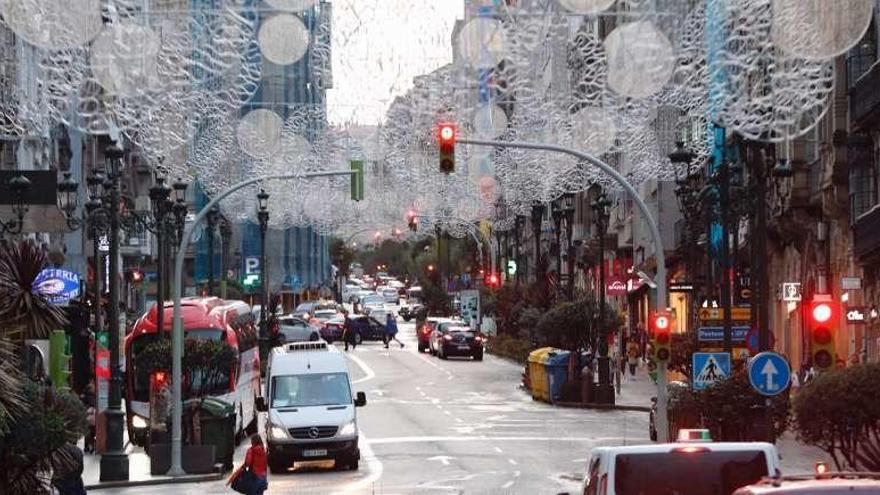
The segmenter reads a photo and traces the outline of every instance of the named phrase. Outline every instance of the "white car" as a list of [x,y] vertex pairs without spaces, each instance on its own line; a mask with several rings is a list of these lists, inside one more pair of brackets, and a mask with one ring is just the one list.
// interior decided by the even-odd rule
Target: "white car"
[[352,284],[348,284],[343,287],[341,294],[342,301],[350,303],[353,303],[357,297],[359,291],[364,290],[358,285]]
[[780,471],[780,458],[774,444],[759,442],[685,442],[612,447],[598,447],[591,450],[581,494],[629,495],[647,493],[703,494],[718,493],[729,494],[740,487],[754,483],[764,477],[777,475]]
[[386,303],[395,304],[399,304],[400,300],[399,290],[392,287],[387,286],[383,286],[378,288],[376,292],[381,295]]
[[354,470],[358,469],[360,454],[358,443],[359,437],[356,408],[366,405],[366,395],[360,391],[353,397],[346,359],[337,348],[322,341],[287,343],[273,349],[269,357],[265,396],[258,398],[258,409],[269,414],[266,426],[268,436],[268,463],[271,473],[283,473],[297,461],[335,460],[336,466]]
[[375,293],[371,293],[371,294],[361,297],[360,302],[361,306],[361,310],[366,314],[370,314],[371,311],[380,310],[385,310],[385,298],[381,295]]

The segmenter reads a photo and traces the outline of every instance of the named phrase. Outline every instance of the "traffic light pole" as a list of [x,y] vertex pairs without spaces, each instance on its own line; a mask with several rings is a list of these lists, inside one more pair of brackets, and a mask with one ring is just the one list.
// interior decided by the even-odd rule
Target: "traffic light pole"
[[[607,174],[627,192],[636,204],[648,226],[654,246],[657,264],[656,273],[657,297],[655,304],[657,311],[664,311],[667,306],[667,283],[664,248],[657,223],[646,204],[632,185],[618,172],[612,167],[595,156],[573,149],[556,145],[532,142],[510,141],[512,142],[464,138],[458,138],[458,142],[471,145],[504,148],[514,148],[540,150],[566,154],[588,163],[598,168]],[[658,434],[658,439],[665,441],[668,437],[667,409],[668,405],[666,366],[666,362],[659,362],[657,373],[657,411],[655,423]]]
[[185,255],[194,230],[205,218],[210,211],[224,199],[239,190],[264,181],[306,179],[323,177],[350,176],[359,172],[346,170],[342,171],[317,172],[304,174],[294,173],[265,175],[252,178],[233,185],[223,191],[209,201],[196,215],[192,223],[186,224],[174,262],[174,272],[172,292],[173,303],[172,355],[172,421],[171,458],[170,468],[167,474],[171,476],[182,476],[186,474],[182,467],[182,380],[183,328],[181,303],[182,293],[182,285]]

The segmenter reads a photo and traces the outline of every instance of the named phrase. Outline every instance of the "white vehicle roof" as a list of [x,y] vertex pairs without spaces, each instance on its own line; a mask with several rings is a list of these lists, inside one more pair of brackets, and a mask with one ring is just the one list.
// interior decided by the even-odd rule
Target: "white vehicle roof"
[[270,366],[270,376],[314,374],[341,372],[348,372],[346,360],[341,352],[334,346],[328,344],[323,340],[308,342],[296,342],[276,347],[272,350]]

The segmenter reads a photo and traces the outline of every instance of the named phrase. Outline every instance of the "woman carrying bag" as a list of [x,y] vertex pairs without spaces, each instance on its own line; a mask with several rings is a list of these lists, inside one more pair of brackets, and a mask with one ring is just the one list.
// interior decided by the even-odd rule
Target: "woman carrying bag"
[[268,487],[267,476],[267,455],[260,435],[256,434],[251,437],[251,445],[246,454],[244,462],[229,478],[227,485],[231,485],[232,489],[240,493],[247,495],[262,495]]

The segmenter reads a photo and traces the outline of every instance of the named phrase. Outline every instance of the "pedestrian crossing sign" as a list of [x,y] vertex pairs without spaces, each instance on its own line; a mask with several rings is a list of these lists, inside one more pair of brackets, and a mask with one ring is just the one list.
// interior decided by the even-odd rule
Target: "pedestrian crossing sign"
[[695,390],[701,390],[718,381],[725,379],[731,375],[731,357],[729,353],[721,352],[715,353],[693,353],[692,358],[693,370],[692,385]]

